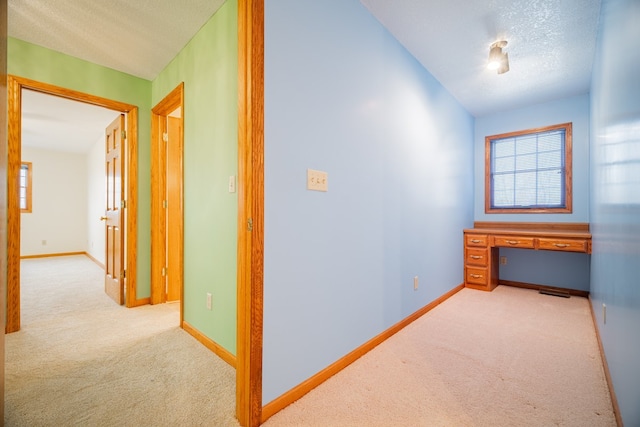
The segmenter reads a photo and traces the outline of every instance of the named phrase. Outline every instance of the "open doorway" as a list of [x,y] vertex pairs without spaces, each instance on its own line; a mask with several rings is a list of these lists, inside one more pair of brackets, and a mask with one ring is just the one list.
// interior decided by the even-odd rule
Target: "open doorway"
[[127,276],[123,283],[126,290],[126,307],[140,305],[136,298],[136,259],[137,229],[135,220],[137,212],[137,107],[131,105],[31,80],[8,75],[8,150],[7,233],[8,237],[7,264],[7,315],[6,332],[14,332],[20,329],[20,292],[21,218],[19,190],[20,186],[20,172],[22,161],[22,105],[23,89],[60,97],[106,108],[113,111],[115,116],[119,113],[126,115],[126,133],[127,137],[126,160],[123,164],[122,178],[126,183],[123,193],[122,203],[124,223],[123,228],[126,235],[126,246],[122,249],[126,255],[121,274]]
[[121,113],[111,110],[23,88],[22,95],[21,165],[21,172],[28,170],[29,179],[21,180],[20,190],[21,212],[21,258],[42,257],[86,252],[96,262],[104,268],[105,260],[105,236],[104,225],[100,218],[104,213],[106,196],[105,173],[105,130]]
[[[21,324],[27,325],[33,311],[49,306],[57,298],[41,298],[33,294],[34,289],[43,290],[54,285],[47,283],[33,283],[30,267],[42,264],[25,261],[31,258],[58,258],[71,255],[87,255],[104,270],[106,265],[113,265],[106,262],[105,237],[105,201],[107,197],[107,187],[105,177],[105,128],[122,116],[121,112],[23,88],[22,101],[20,201],[21,214],[20,225],[21,287]],[[54,297],[64,293],[64,289],[52,289]],[[57,273],[65,276],[75,273],[68,270]],[[50,261],[55,265],[65,266],[69,264]],[[59,308],[51,314],[67,312]],[[111,136],[108,132],[106,136],[107,142]]]
[[151,175],[152,179],[151,198],[151,215],[152,219],[151,236],[151,303],[180,302],[181,326],[183,322],[183,273],[184,239],[183,180],[183,155],[184,149],[183,136],[184,96],[183,83],[181,83],[152,109],[151,152]]

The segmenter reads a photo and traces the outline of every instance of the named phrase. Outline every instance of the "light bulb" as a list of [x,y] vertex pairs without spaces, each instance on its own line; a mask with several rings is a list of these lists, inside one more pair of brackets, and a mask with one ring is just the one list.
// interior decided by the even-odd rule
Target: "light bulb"
[[498,74],[501,74],[509,70],[508,61],[508,57],[506,53],[503,53],[502,49],[507,45],[507,41],[499,41],[494,43],[490,47],[489,59],[487,64],[487,68],[491,70],[498,70]]

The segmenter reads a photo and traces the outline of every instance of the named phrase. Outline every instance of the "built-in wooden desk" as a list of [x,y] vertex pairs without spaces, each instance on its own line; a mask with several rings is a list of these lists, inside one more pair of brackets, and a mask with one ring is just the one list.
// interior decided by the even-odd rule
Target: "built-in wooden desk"
[[464,274],[465,286],[470,288],[488,291],[492,291],[499,283],[499,248],[503,247],[572,252],[591,253],[591,235],[589,231],[589,224],[579,223],[522,223],[500,222],[476,222],[473,229],[464,229]]

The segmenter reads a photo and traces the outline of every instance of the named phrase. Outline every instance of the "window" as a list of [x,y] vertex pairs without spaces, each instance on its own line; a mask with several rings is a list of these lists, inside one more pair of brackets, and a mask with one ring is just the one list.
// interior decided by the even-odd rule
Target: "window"
[[28,162],[22,162],[21,164],[19,180],[19,193],[20,211],[26,213],[32,213],[32,163]]
[[572,213],[571,171],[572,123],[485,137],[485,213]]

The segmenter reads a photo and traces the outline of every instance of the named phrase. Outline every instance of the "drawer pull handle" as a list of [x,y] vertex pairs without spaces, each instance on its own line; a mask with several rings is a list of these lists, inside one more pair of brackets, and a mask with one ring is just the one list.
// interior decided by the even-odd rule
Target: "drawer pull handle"
[[507,240],[507,243],[511,245],[516,245],[520,242],[516,240]]
[[568,244],[554,243],[554,246],[561,248],[565,248],[571,246]]
[[481,243],[481,240],[475,239],[474,239],[469,240],[473,243]]
[[473,278],[481,278],[484,276],[475,274],[471,274],[469,275]]
[[482,259],[483,257],[484,256],[472,255],[471,254],[470,258],[475,259]]

